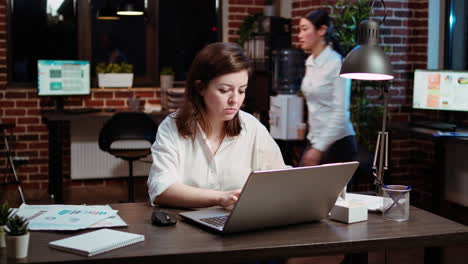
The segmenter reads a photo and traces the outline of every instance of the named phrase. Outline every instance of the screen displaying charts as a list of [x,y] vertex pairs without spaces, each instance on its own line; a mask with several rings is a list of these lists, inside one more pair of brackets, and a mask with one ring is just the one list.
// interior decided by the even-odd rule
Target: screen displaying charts
[[468,72],[458,71],[447,71],[425,70],[415,70],[414,76],[413,99],[413,108],[422,109],[444,110],[459,111],[468,111]]
[[90,65],[88,61],[62,60],[38,60],[38,95],[42,96],[59,95],[85,95],[90,94]]

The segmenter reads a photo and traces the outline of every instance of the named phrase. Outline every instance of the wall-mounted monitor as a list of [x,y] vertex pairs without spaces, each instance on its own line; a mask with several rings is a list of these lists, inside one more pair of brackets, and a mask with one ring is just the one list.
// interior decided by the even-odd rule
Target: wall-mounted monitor
[[38,60],[38,96],[55,96],[78,95],[86,95],[90,94],[90,65],[89,61],[69,60]]
[[468,111],[468,71],[454,71],[432,70],[415,70],[414,76],[413,97],[413,108],[420,109],[442,110],[457,111]]

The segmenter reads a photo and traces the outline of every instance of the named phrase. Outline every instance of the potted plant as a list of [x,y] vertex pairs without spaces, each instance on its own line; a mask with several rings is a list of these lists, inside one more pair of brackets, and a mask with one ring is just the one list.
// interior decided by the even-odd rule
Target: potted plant
[[123,87],[128,88],[132,87],[133,81],[133,65],[127,63],[121,62],[123,63],[99,63],[96,67],[96,71],[98,75],[98,86],[102,88],[107,87]]
[[161,99],[161,104],[163,109],[166,109],[167,103],[167,93],[168,89],[173,87],[174,77],[174,72],[172,68],[168,66],[164,66],[166,67],[162,67],[162,69],[160,73],[160,79]]
[[165,87],[170,88],[173,86],[174,78],[174,72],[172,68],[168,66],[164,66],[166,67],[163,67],[160,73],[160,85],[162,89],[163,85]]
[[239,28],[238,33],[239,37],[238,41],[237,41],[240,46],[244,46],[245,42],[252,38],[254,32],[258,31],[258,21],[260,16],[261,18],[262,14],[263,13],[257,13],[253,15],[248,15],[244,17],[243,21]]
[[0,206],[0,248],[2,248],[6,246],[5,241],[5,227],[11,213],[11,210],[7,202],[6,202],[1,205]]
[[27,256],[30,236],[29,232],[27,231],[28,223],[27,219],[17,215],[10,218],[9,219],[6,225],[6,234],[7,256],[10,258],[24,258]]

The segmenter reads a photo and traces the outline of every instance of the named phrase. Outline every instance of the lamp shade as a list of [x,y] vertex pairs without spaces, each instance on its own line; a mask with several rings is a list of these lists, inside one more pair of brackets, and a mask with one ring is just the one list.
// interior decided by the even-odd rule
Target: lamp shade
[[340,76],[345,78],[363,80],[389,80],[394,78],[392,67],[389,60],[383,51],[378,45],[378,36],[379,26],[377,22],[372,20],[366,20],[359,23],[358,40],[359,45],[354,48],[346,57],[341,67]]
[[126,2],[122,4],[117,12],[118,15],[133,16],[139,16],[144,14],[144,11],[140,9],[137,8],[135,4]]

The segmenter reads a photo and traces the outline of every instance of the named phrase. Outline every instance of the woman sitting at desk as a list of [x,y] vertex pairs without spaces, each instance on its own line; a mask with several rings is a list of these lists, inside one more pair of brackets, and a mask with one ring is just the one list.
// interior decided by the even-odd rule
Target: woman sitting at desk
[[232,205],[237,201],[240,191],[251,171],[286,167],[279,148],[266,129],[258,120],[248,113],[239,110],[244,100],[249,77],[250,61],[238,45],[230,43],[213,43],[202,49],[195,58],[188,73],[185,101],[181,109],[167,117],[159,126],[156,140],[152,147],[153,162],[147,183],[151,203],[174,207],[202,207],[217,206],[227,207]]

